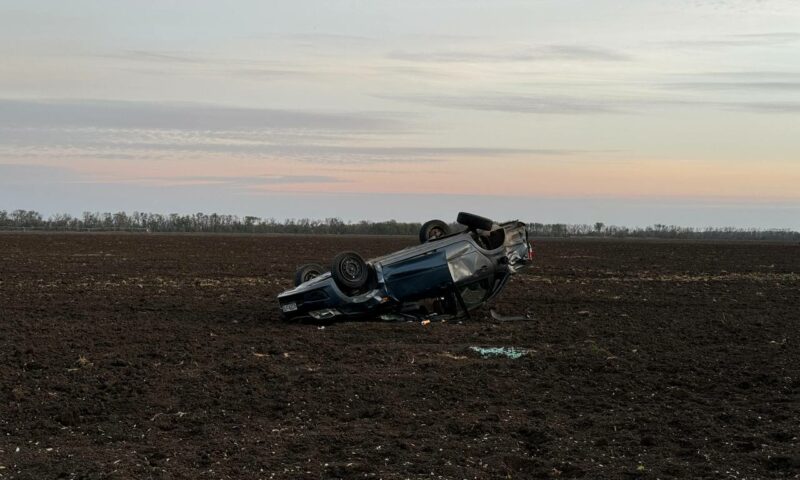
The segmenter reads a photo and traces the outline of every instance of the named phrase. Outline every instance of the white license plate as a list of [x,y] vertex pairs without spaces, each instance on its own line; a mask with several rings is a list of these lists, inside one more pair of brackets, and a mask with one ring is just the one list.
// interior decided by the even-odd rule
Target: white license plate
[[289,312],[296,311],[297,309],[297,305],[294,301],[289,303],[283,304],[281,307],[283,312]]

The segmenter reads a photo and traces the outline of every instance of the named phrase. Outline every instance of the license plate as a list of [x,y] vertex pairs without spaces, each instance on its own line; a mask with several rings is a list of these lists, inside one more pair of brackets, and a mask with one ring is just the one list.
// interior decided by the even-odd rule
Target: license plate
[[297,310],[297,306],[296,302],[291,302],[289,303],[283,304],[281,307],[283,312],[290,312],[295,311]]

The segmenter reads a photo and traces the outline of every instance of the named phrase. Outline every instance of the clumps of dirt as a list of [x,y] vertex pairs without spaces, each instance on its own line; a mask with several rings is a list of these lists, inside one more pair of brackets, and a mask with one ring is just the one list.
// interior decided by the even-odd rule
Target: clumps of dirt
[[[748,243],[538,241],[536,265],[512,279],[496,303],[463,322],[381,321],[320,326],[280,323],[275,295],[291,286],[295,264],[326,263],[338,251],[355,250],[370,258],[414,243],[412,238],[194,235],[46,235],[0,234],[0,478],[622,478],[794,478],[800,469],[797,420],[800,416],[800,258],[794,245]],[[484,357],[469,347],[501,350],[502,355]]]

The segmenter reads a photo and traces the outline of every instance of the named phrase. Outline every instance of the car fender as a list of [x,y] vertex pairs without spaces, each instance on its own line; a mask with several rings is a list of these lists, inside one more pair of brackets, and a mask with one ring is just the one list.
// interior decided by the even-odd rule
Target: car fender
[[447,262],[448,268],[453,282],[457,285],[479,278],[493,274],[495,267],[495,262],[475,246],[474,242],[468,241],[463,241],[448,247]]

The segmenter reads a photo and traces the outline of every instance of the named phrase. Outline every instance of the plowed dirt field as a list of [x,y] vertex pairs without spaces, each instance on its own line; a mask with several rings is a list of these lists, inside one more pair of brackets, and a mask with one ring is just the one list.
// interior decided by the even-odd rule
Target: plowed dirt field
[[[529,316],[528,320],[496,322],[482,309],[467,323],[355,322],[330,325],[286,324],[279,321],[275,295],[290,286],[296,264],[328,261],[339,250],[357,250],[369,258],[412,244],[408,237],[343,237],[105,234],[1,234],[0,239],[0,478],[349,478],[749,478],[800,478],[800,245],[779,244],[630,241],[538,241],[536,265],[513,279],[493,307],[501,314]],[[470,347],[514,347],[527,352],[520,358],[481,358]]]

